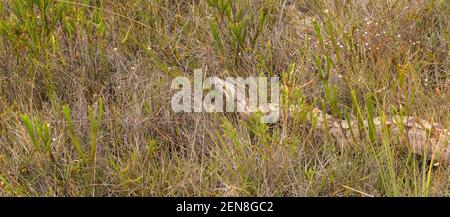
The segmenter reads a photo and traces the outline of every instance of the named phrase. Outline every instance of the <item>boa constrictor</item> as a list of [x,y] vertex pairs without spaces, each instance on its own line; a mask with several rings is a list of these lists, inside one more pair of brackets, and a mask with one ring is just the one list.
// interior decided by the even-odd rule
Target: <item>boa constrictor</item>
[[[406,116],[394,115],[396,116],[375,117],[373,120],[376,138],[383,138],[383,135],[389,135],[389,138],[399,138],[402,144],[407,144],[413,153],[438,161],[442,161],[450,164],[450,131],[438,123],[432,124],[428,121],[410,116]],[[358,120],[344,120],[330,115],[317,108],[313,108],[307,120],[310,121],[314,120],[317,128],[328,130],[334,139],[343,146],[348,146],[360,142],[359,139],[359,129],[364,127],[358,126]],[[219,79],[216,83],[219,86],[223,87],[223,93],[233,99],[236,95],[236,85]],[[299,108],[292,106],[287,109],[279,109],[285,112],[281,115],[292,119],[295,113]],[[243,107],[247,106],[245,98],[237,98],[236,104]],[[247,109],[243,112],[239,113],[242,117],[247,118],[251,112]],[[362,124],[366,129],[369,124],[368,120],[363,120]]]

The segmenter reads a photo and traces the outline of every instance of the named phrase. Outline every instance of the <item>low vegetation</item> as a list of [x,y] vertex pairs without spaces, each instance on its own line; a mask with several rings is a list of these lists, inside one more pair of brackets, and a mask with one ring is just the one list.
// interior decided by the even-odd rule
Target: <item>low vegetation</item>
[[[350,1],[268,0],[191,0],[127,0],[2,0],[0,4],[0,196],[450,196],[450,171],[447,163],[410,149],[411,145],[405,133],[390,134],[386,123],[387,117],[414,117],[449,129],[450,89],[449,66],[449,2],[445,0],[372,0]],[[206,76],[280,76],[283,109],[292,106],[299,108],[289,119],[285,114],[276,124],[260,123],[257,113],[243,119],[238,113],[174,113],[171,108],[171,81],[178,76],[192,77],[195,69],[202,68]],[[311,114],[318,109],[340,120],[356,120],[358,131],[355,140],[338,140],[329,127],[317,127],[317,120]],[[382,134],[375,133],[374,117],[382,117]]]

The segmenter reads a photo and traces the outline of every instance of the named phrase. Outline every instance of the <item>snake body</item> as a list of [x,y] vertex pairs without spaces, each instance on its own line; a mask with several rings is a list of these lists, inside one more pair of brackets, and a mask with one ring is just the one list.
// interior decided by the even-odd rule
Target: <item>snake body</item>
[[[391,138],[399,138],[401,144],[405,144],[414,153],[438,161],[442,161],[450,164],[450,134],[449,130],[438,123],[430,123],[429,121],[409,116],[393,115],[395,116],[375,117],[370,123],[373,123],[376,138],[387,138],[382,136],[387,135]],[[359,129],[368,129],[369,124],[368,120],[364,120],[359,125],[357,120],[346,120],[334,117],[315,107],[311,111],[312,115],[308,115],[308,122],[314,120],[316,127],[324,130],[328,130],[336,142],[340,143],[343,147],[360,142],[359,137],[354,135],[360,135]],[[223,87],[223,93],[229,97],[236,97],[236,85],[219,79],[215,82],[218,86]],[[283,112],[282,116],[287,116],[290,120],[299,109],[295,106],[290,106],[288,110],[276,108]],[[247,104],[244,98],[239,98],[236,103],[244,108]],[[247,118],[252,113],[248,110],[243,112],[239,113],[241,117]]]

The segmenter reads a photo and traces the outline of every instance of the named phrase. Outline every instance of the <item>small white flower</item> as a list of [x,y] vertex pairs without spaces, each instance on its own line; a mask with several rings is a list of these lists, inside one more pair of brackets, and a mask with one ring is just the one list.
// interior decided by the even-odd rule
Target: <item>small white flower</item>
[[328,8],[327,10],[326,8],[324,11],[325,14],[328,14],[329,12]]
[[118,48],[114,47],[116,48],[113,48],[113,51],[118,51]]
[[56,140],[56,138],[52,138],[52,141],[55,142]]
[[131,70],[135,70],[135,67],[131,67]]
[[46,126],[49,127],[50,127],[50,124],[47,123]]
[[370,44],[366,43],[365,42],[365,46],[368,46]]
[[399,38],[401,38],[401,35],[399,34],[396,36]]

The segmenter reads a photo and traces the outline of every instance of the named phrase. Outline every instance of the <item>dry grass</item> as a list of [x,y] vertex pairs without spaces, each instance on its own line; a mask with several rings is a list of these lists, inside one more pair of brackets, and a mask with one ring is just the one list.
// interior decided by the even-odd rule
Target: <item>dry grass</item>
[[[122,1],[5,0],[0,2],[0,196],[301,196],[450,196],[450,171],[448,166],[421,158],[402,148],[401,139],[387,136],[372,142],[366,134],[353,150],[337,145],[326,130],[314,129],[304,117],[311,106],[322,107],[331,114],[344,118],[358,117],[354,107],[366,108],[366,98],[372,98],[376,115],[409,115],[440,123],[448,129],[450,100],[449,58],[449,1],[368,0],[350,1],[266,0],[262,1],[192,0]],[[282,119],[279,123],[268,125],[260,123],[256,119],[243,120],[236,114],[174,114],[170,107],[170,83],[175,76],[191,76],[196,68],[206,69],[206,76],[281,76],[283,83],[283,96],[288,104],[301,106],[305,112],[292,120]],[[63,110],[64,104],[70,112],[73,131]],[[31,123],[31,132],[21,118],[27,114]],[[103,102],[103,116],[99,116],[100,98]],[[48,136],[44,133],[48,123]]]

